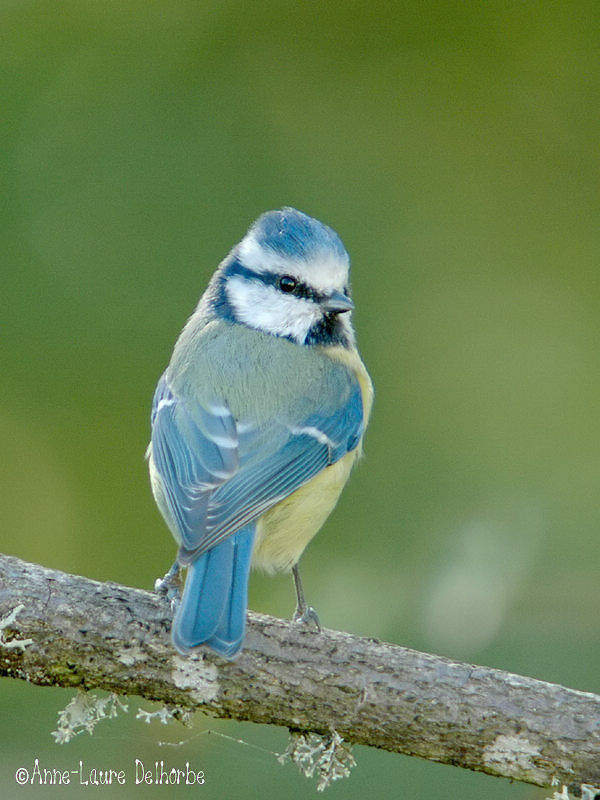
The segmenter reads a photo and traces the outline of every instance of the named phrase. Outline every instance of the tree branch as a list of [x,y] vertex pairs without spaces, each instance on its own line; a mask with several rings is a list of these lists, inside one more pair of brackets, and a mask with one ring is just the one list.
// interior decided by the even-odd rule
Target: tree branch
[[172,648],[169,636],[171,614],[169,601],[153,593],[67,574],[0,555],[0,648],[0,675],[20,678],[41,685],[103,689],[197,710],[213,716],[280,725],[292,729],[326,734],[335,729],[348,743],[367,745],[544,786],[559,784],[600,784],[600,696],[485,667],[453,662],[448,659],[331,630],[319,633],[277,618],[250,613],[245,648],[237,661],[229,663],[206,650],[184,658]]

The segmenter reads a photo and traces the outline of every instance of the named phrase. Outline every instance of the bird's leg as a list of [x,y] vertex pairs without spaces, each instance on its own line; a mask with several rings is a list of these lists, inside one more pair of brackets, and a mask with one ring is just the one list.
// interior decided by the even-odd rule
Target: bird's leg
[[176,560],[163,578],[159,578],[155,580],[154,589],[158,594],[166,596],[171,602],[173,608],[178,603],[180,596],[181,577],[180,576],[180,565]]
[[317,614],[314,608],[306,604],[302,583],[299,572],[298,563],[293,566],[292,571],[297,598],[297,605],[292,618],[294,622],[305,623],[314,623],[318,631],[321,632],[321,625]]

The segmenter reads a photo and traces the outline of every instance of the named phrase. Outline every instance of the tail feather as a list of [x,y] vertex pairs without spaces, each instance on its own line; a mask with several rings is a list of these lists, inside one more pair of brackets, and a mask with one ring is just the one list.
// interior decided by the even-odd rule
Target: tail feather
[[249,568],[251,560],[254,532],[254,525],[250,531],[246,530],[232,536],[234,547],[233,568],[229,593],[218,627],[214,635],[205,642],[211,647],[225,657],[233,657],[241,647],[245,631]]
[[231,536],[198,558],[190,565],[182,598],[174,618],[172,628],[172,637],[175,647],[184,654],[201,644],[206,644],[225,658],[233,658],[240,649],[244,639],[248,582],[255,528],[253,523]]

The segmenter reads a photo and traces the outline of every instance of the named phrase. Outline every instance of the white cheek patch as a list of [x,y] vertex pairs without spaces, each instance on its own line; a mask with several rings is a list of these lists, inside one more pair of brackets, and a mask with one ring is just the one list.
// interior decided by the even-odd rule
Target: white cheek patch
[[299,343],[303,343],[311,327],[321,319],[322,315],[316,304],[309,300],[284,294],[274,287],[240,277],[234,276],[227,280],[225,289],[227,297],[237,319],[249,326],[267,333],[294,338]]
[[237,255],[240,262],[243,266],[260,274],[267,272],[295,277],[299,281],[308,284],[318,292],[328,293],[334,290],[342,291],[348,282],[349,263],[348,258],[337,258],[334,254],[326,252],[321,255],[317,252],[314,258],[310,261],[282,256],[260,245],[252,232],[251,233],[246,235],[238,246]]

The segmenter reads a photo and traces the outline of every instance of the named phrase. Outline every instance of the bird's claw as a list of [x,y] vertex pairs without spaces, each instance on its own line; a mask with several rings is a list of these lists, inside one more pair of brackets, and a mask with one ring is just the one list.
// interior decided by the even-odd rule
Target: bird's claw
[[296,608],[292,618],[293,622],[303,624],[314,624],[318,632],[321,633],[321,625],[316,610],[311,606],[306,606],[303,608]]
[[156,578],[154,585],[154,591],[158,594],[167,598],[170,602],[173,612],[180,601],[180,583],[179,566],[175,563],[169,571],[165,574],[163,578]]

